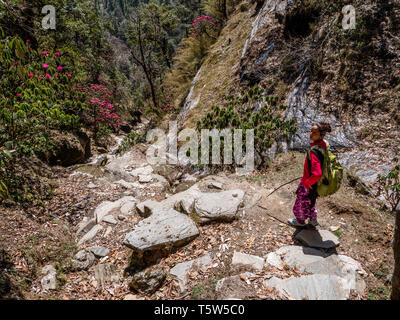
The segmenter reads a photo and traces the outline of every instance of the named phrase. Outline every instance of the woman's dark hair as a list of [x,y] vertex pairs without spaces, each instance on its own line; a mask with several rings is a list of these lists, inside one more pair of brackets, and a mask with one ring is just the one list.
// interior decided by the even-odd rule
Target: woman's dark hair
[[318,124],[313,124],[316,126],[317,126],[321,135],[321,136],[325,136],[327,132],[328,133],[332,131],[330,124],[326,122],[322,122]]

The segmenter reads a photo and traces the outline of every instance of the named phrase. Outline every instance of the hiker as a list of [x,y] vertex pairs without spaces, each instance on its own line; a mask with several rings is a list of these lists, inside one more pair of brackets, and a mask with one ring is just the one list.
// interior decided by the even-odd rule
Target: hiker
[[307,154],[305,161],[303,175],[300,183],[296,191],[297,197],[293,208],[294,218],[288,220],[289,224],[296,227],[301,227],[306,225],[306,219],[309,219],[309,224],[315,227],[318,226],[317,215],[317,210],[315,204],[318,196],[317,189],[317,182],[322,178],[322,166],[324,162],[324,155],[313,146],[318,146],[325,150],[327,149],[327,144],[323,139],[327,132],[331,132],[331,126],[325,122],[312,125],[310,133],[310,141],[311,139],[310,148],[312,148]]

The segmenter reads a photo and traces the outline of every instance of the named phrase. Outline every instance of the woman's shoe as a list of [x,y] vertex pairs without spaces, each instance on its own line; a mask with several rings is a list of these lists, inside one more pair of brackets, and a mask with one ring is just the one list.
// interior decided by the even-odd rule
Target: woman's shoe
[[297,219],[295,218],[291,218],[293,219],[288,219],[288,223],[292,226],[298,227],[302,227],[306,226],[305,222],[304,224],[299,223]]
[[319,225],[319,224],[317,220],[317,218],[313,219],[311,219],[309,220],[309,224],[313,226],[314,227],[320,226]]

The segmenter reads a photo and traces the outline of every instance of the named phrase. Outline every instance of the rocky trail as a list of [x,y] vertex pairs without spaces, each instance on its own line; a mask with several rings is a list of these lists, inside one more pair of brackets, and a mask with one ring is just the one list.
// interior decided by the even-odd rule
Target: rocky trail
[[[393,221],[379,212],[371,199],[357,194],[348,186],[343,186],[339,199],[321,199],[318,203],[320,228],[297,230],[281,222],[290,217],[295,195],[296,181],[267,197],[275,187],[299,175],[303,155],[299,153],[287,153],[278,156],[267,172],[257,172],[244,176],[223,172],[213,175],[198,171],[191,174],[170,165],[151,167],[145,160],[146,144],[139,144],[121,156],[115,156],[115,147],[108,155],[96,156],[86,164],[68,168],[60,174],[56,197],[46,204],[53,219],[41,224],[41,228],[70,234],[70,247],[62,266],[49,257],[37,271],[37,278],[29,286],[29,296],[39,299],[120,299],[130,300],[153,299],[366,299],[372,288],[381,287],[385,280],[373,274],[385,263],[385,268],[391,269],[391,233]],[[21,253],[17,263],[18,272],[28,272],[32,266]],[[377,262],[375,251],[385,258]],[[30,239],[36,234],[33,229],[29,234]],[[27,222],[18,221],[19,227]],[[17,256],[18,247],[12,254]]]

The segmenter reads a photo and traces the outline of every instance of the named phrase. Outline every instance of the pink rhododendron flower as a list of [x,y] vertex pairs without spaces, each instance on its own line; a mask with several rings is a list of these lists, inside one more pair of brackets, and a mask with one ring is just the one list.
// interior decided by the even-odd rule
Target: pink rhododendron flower
[[32,41],[28,39],[25,41],[29,43]]
[[41,79],[41,76],[38,76],[38,79]]
[[20,98],[22,96],[18,93],[15,95]]
[[46,78],[50,78],[50,74],[46,74],[45,76]]
[[60,66],[56,68],[59,70],[63,70],[63,68],[64,67]]
[[42,53],[43,55],[47,55],[48,54],[47,51],[43,51]]
[[56,56],[60,56],[60,53],[58,52],[55,53]]
[[70,74],[66,75],[69,77],[72,77],[72,75]]
[[33,77],[33,74],[29,73],[31,74],[28,74],[28,77],[31,78]]
[[47,64],[43,64],[43,68],[46,68],[44,69],[48,68],[48,65]]

